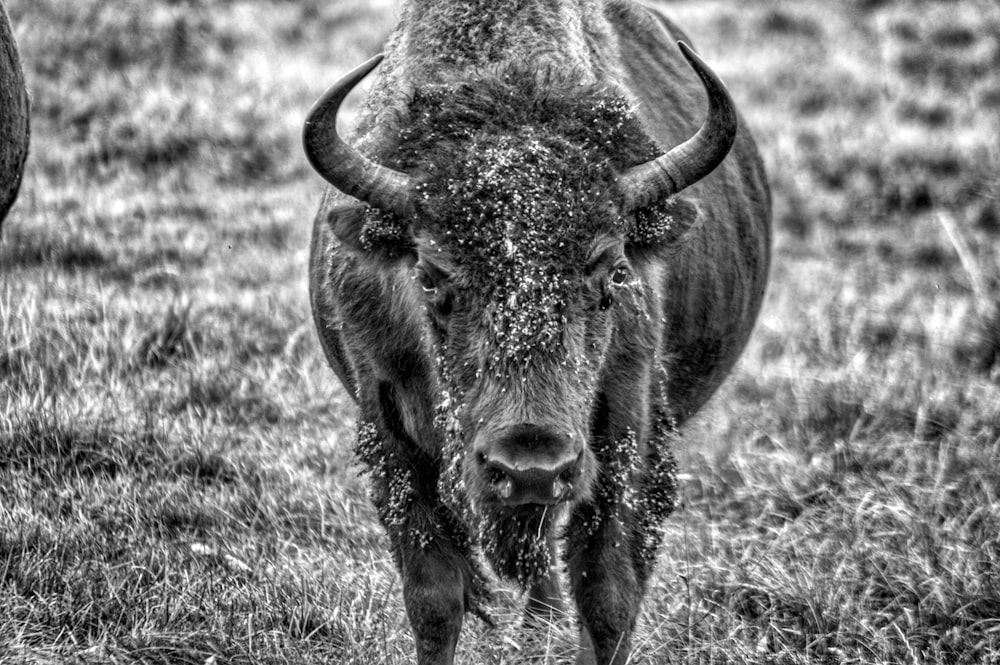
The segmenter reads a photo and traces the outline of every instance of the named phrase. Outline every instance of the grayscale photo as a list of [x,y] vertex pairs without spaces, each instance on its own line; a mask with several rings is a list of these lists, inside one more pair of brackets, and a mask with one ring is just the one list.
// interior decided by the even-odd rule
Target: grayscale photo
[[972,665],[1000,663],[1000,4],[987,0],[0,0],[0,665],[691,665]]

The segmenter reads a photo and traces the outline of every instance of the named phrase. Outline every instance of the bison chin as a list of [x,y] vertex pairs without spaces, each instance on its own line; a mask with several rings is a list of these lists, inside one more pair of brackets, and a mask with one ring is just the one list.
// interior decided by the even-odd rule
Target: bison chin
[[505,578],[514,580],[524,589],[548,575],[552,565],[551,554],[548,542],[558,511],[557,506],[530,506],[504,507],[488,504],[481,507],[479,518],[479,540],[484,554],[497,574]]

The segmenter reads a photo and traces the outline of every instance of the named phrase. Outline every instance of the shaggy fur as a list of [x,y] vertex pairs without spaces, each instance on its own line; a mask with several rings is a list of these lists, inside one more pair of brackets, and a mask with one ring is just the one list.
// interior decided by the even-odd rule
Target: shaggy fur
[[[496,572],[527,587],[529,614],[559,600],[553,539],[561,534],[585,647],[580,662],[620,665],[628,658],[631,635],[660,540],[660,525],[675,505],[677,472],[669,449],[678,425],[713,393],[745,343],[763,295],[768,259],[769,194],[754,144],[741,129],[731,155],[716,172],[674,199],[623,215],[615,183],[619,172],[691,136],[704,113],[700,87],[672,43],[683,36],[662,17],[623,0],[411,0],[391,41],[359,126],[358,149],[418,179],[417,215],[400,220],[328,192],[314,228],[310,283],[314,316],[329,363],[358,401],[361,417],[357,452],[372,472],[373,497],[393,544],[420,665],[452,663],[464,610],[482,614],[486,586],[476,553],[481,549]],[[523,422],[542,427],[584,447],[565,502],[554,508],[501,506],[476,455],[478,448]]]
[[29,102],[19,56],[6,10],[0,2],[0,229],[7,213],[17,197],[28,152],[29,132]]

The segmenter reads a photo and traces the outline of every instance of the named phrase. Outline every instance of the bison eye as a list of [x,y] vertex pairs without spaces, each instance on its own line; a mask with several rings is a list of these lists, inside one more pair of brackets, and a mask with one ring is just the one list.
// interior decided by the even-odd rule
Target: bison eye
[[617,287],[624,286],[630,282],[633,277],[627,267],[619,265],[612,272],[609,280],[611,285]]
[[447,289],[440,293],[435,290],[435,298],[433,304],[434,309],[437,315],[441,317],[446,317],[450,315],[452,310],[452,301],[453,299],[451,291]]
[[415,273],[415,278],[425,294],[432,296],[437,294],[441,286],[446,284],[449,275],[446,271],[436,265],[426,261],[422,260],[416,264]]
[[414,277],[424,293],[426,310],[429,316],[430,322],[440,335],[444,335],[448,327],[447,320],[452,311],[453,305],[453,289],[449,280],[450,275],[446,271],[434,264],[422,260],[416,265]]
[[626,265],[618,265],[610,271],[607,276],[598,306],[600,310],[604,311],[610,308],[613,303],[617,290],[630,284],[634,279],[632,273]]
[[433,295],[428,296],[425,303],[425,310],[427,314],[427,318],[432,328],[440,338],[446,337],[449,329],[449,318],[453,308],[453,295],[451,289],[446,286],[434,290]]
[[423,270],[417,270],[416,278],[424,293],[432,295],[437,293],[438,287],[427,273]]

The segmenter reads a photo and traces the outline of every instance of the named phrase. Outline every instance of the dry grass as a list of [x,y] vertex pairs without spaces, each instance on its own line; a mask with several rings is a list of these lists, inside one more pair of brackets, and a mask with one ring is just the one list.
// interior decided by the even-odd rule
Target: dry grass
[[[35,102],[34,144],[22,192],[0,243],[0,662],[394,663],[413,662],[398,581],[351,452],[353,409],[323,360],[311,327],[304,279],[308,227],[321,188],[297,148],[299,124],[310,101],[341,73],[377,49],[397,15],[392,3],[253,0],[164,2],[8,0]],[[635,663],[1000,663],[1000,346],[995,307],[1000,267],[1000,11],[992,1],[714,1],[665,4],[727,81],[758,135],[775,187],[777,237],[772,286],[758,330],[739,368],[703,416],[688,428],[683,446],[684,505],[672,519],[640,627]],[[469,619],[461,646],[462,663],[570,662],[576,632],[567,621],[531,642],[517,628],[518,597],[502,588],[494,609],[501,626],[493,631]]]

